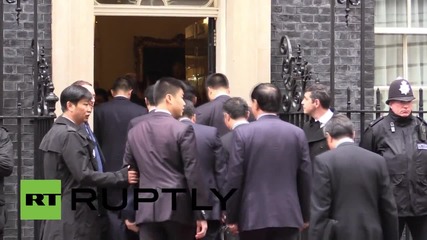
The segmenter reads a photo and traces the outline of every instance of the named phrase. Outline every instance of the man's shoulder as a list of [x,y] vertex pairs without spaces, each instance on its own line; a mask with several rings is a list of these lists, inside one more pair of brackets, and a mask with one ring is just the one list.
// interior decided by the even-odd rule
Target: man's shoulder
[[386,116],[382,116],[370,122],[368,127],[372,128],[377,127],[381,125],[381,123],[384,123],[385,117]]
[[209,110],[213,105],[213,101],[209,101],[211,102],[207,102],[197,107],[196,110],[197,113],[203,113]]

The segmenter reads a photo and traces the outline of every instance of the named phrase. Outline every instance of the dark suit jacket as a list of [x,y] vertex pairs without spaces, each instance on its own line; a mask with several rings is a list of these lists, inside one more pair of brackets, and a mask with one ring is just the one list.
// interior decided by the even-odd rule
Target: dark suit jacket
[[[230,151],[230,150],[232,143],[233,131],[230,131],[221,137],[221,140],[226,163],[228,166],[228,162]],[[234,130],[238,128],[243,125],[246,125],[244,124],[240,125],[238,125]]]
[[227,189],[234,188],[238,189],[227,204],[228,223],[239,223],[239,231],[244,231],[275,227],[287,227],[298,228],[302,227],[304,222],[308,222],[311,185],[311,166],[307,142],[302,129],[281,120],[276,116],[267,115],[254,122],[240,127],[234,130],[233,143],[230,154],[227,176]]
[[[126,131],[130,132],[128,131],[140,122],[147,117],[147,114],[144,114],[144,115],[136,117],[130,120],[129,124],[128,125],[128,130]],[[149,113],[153,113],[156,111],[154,110],[149,111],[151,112],[147,112]]]
[[[150,114],[135,126],[129,130],[124,159],[125,164],[129,164],[136,167],[140,174],[139,183],[139,188],[147,188],[158,189],[159,197],[157,201],[153,202],[139,202],[136,214],[136,224],[151,222],[176,221],[185,224],[194,224],[195,220],[204,218],[200,211],[193,211],[191,205],[191,197],[195,198],[198,205],[207,204],[207,188],[203,183],[201,167],[196,155],[196,141],[194,131],[192,126],[180,122],[167,113],[161,112],[155,112]],[[166,188],[174,188],[197,189],[197,195],[192,195],[189,193],[177,193],[176,210],[172,210],[172,200],[171,193],[162,193],[160,190]],[[152,198],[153,193],[139,193],[140,198]]]
[[211,101],[200,106],[196,108],[196,123],[214,127],[216,127],[221,138],[221,136],[230,131],[226,126],[224,122],[223,108],[224,102],[230,99],[230,96],[222,95]]
[[[200,162],[203,179],[205,181],[205,185],[212,189],[213,188],[222,193],[225,182],[226,167],[222,145],[216,128],[193,123],[189,120],[182,120],[181,122],[191,125],[194,129],[196,138],[197,152],[197,157]],[[210,207],[213,206],[213,210],[206,212],[208,220],[221,220],[220,200],[210,191],[208,197]]]
[[311,240],[320,240],[328,219],[334,219],[338,221],[335,230],[336,239],[357,240],[398,240],[398,224],[397,211],[386,165],[385,158],[361,148],[352,143],[343,143],[335,149],[317,156],[314,161],[313,190],[311,204],[311,218],[309,232]]
[[105,157],[104,171],[115,171],[122,168],[123,162],[123,157],[125,148],[128,124],[134,118],[147,113],[147,109],[141,106],[131,102],[131,101],[124,97],[116,97],[112,100],[100,105],[95,109],[94,120],[94,132],[96,137]]
[[320,123],[316,123],[311,118],[311,120],[305,123],[303,127],[304,132],[306,135],[309,146],[310,152],[310,158],[313,160],[315,156],[319,155],[320,154],[329,150],[329,148],[327,144],[326,139],[324,135],[323,128],[318,128]]

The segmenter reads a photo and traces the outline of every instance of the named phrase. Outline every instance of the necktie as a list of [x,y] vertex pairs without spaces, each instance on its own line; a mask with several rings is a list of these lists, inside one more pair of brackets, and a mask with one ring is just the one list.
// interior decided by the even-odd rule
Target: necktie
[[103,167],[101,159],[100,152],[98,148],[96,140],[90,127],[88,124],[85,124],[85,128],[88,134],[90,139],[93,141],[94,145],[95,154],[95,158],[97,161],[98,167],[98,171],[103,172]]

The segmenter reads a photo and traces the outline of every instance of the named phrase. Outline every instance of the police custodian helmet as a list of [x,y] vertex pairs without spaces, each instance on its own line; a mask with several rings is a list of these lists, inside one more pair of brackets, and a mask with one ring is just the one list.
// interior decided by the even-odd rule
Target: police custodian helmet
[[394,100],[399,101],[403,101],[408,102],[414,100],[415,98],[413,94],[412,88],[409,82],[406,80],[400,77],[399,77],[391,83],[389,89],[388,99],[385,104],[389,104],[390,101]]

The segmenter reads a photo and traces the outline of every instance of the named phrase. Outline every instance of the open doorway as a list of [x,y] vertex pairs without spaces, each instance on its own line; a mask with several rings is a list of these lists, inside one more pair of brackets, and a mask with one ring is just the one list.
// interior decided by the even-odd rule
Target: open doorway
[[157,17],[97,16],[95,30],[95,74],[94,78],[95,88],[105,89],[108,93],[116,77],[127,74],[134,77],[136,87],[134,101],[144,106],[143,93],[147,87],[161,77],[171,76],[187,82],[194,86],[197,91],[199,105],[207,101],[204,85],[204,80],[208,74],[215,71],[212,66],[216,52],[209,48],[214,47],[211,43],[213,31],[211,21],[206,18],[176,17]]

